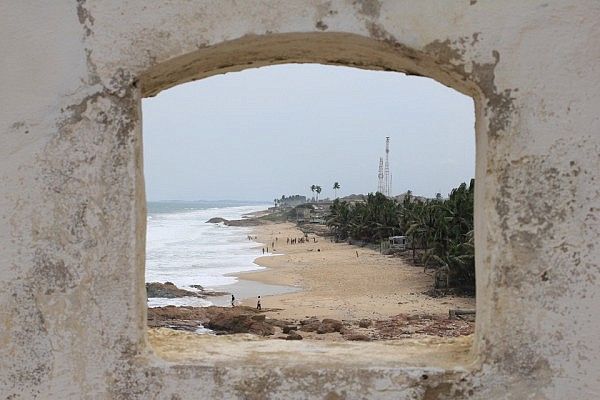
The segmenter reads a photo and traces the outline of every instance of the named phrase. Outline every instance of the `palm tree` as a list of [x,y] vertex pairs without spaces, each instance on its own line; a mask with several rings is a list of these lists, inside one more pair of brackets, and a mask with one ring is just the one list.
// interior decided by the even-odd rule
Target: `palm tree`
[[337,190],[340,189],[340,184],[337,182],[336,181],[333,185],[333,188],[335,192],[335,196],[336,198],[338,197],[337,194]]
[[313,193],[314,193],[316,189],[316,185],[312,184],[310,188]]
[[[445,281],[442,285],[472,289],[475,287],[475,267],[474,257],[475,253],[473,231],[473,202],[475,183],[473,179],[469,184],[464,183],[453,189],[446,199],[440,193],[433,199],[422,199],[414,197],[409,190],[401,203],[380,193],[366,195],[364,201],[351,204],[334,199],[326,222],[338,240],[349,238],[373,243],[401,233],[409,238],[414,263],[419,258],[424,268],[435,268],[436,281]],[[315,191],[319,194],[321,188],[315,185]]]
[[336,238],[343,240],[347,238],[349,234],[349,226],[353,211],[351,206],[346,202],[335,198],[330,208],[330,212],[327,218],[327,224],[332,230]]
[[321,194],[322,189],[321,187],[317,185],[315,188],[315,190],[317,194],[317,201],[318,203],[318,199],[320,192]]

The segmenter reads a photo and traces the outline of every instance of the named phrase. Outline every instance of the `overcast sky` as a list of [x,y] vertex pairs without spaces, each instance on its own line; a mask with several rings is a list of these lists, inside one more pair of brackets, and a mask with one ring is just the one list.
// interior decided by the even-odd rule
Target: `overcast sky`
[[144,167],[148,200],[268,200],[290,194],[311,195],[310,186],[314,184],[323,187],[322,198],[333,195],[332,185],[336,180],[342,185],[338,195],[376,192],[379,157],[384,156],[386,136],[390,136],[390,169],[393,176],[392,194],[401,194],[410,188],[415,194],[433,196],[439,191],[445,195],[452,188],[474,176],[474,111],[472,99],[427,78],[409,77],[399,73],[368,71],[350,68],[305,64],[273,66],[216,76],[178,86],[143,101]]

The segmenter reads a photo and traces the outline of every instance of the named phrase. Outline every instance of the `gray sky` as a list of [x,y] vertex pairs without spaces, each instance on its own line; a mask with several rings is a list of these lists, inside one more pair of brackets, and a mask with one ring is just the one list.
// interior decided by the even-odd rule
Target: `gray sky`
[[322,198],[333,195],[332,185],[336,180],[342,185],[338,195],[376,192],[379,157],[384,155],[386,136],[390,136],[390,169],[393,176],[393,195],[412,189],[415,194],[433,196],[439,191],[445,195],[450,189],[474,176],[474,111],[472,99],[427,78],[409,77],[402,74],[309,64],[266,67],[221,75],[178,86],[143,101],[144,165],[148,200],[271,200],[284,194],[311,195],[309,187],[313,184],[323,187]]

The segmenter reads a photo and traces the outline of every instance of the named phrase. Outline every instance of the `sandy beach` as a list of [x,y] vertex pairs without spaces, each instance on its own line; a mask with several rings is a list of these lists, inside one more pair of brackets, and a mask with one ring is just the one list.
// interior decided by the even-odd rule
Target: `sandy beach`
[[[470,309],[475,307],[475,298],[448,296],[436,299],[422,293],[432,287],[433,276],[421,268],[408,265],[401,258],[383,255],[376,251],[342,243],[332,243],[329,239],[310,234],[308,243],[287,244],[287,238],[299,238],[305,235],[293,223],[272,223],[255,227],[253,234],[261,247],[268,247],[276,255],[256,258],[256,263],[268,268],[262,271],[236,274],[240,279],[275,285],[288,285],[303,289],[293,293],[263,296],[262,307],[275,310],[267,313],[271,318],[298,319],[314,316],[344,320],[371,319],[384,318],[400,314],[424,314],[440,316],[448,316],[448,310],[453,308]],[[256,305],[256,298],[242,299],[242,305]]]

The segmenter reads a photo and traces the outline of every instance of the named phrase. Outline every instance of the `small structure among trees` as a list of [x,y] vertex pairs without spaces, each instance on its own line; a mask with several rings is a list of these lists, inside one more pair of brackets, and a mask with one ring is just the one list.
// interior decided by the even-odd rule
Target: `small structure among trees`
[[393,250],[406,250],[408,249],[410,245],[410,241],[408,237],[403,235],[401,236],[393,236],[388,239],[389,248]]

